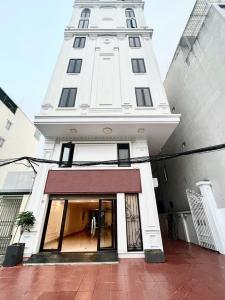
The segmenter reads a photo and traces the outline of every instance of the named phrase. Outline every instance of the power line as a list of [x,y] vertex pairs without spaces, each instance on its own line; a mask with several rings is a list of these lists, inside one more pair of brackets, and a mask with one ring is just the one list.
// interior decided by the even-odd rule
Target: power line
[[[177,158],[179,157],[192,155],[197,154],[201,154],[215,151],[224,150],[225,148],[225,144],[220,144],[218,145],[212,146],[191,150],[177,153],[167,154],[161,154],[153,156],[148,156],[126,159],[115,160],[99,161],[74,161],[72,162],[72,166],[82,167],[83,166],[87,166],[108,165],[118,165],[119,163],[123,163],[138,164],[142,163],[163,161]],[[61,161],[53,160],[43,159],[25,156],[19,158],[9,159],[0,160],[0,167],[6,166],[24,160],[26,160],[30,165],[33,169],[36,174],[36,170],[34,168],[33,164],[43,163],[48,164],[55,164],[59,165]]]

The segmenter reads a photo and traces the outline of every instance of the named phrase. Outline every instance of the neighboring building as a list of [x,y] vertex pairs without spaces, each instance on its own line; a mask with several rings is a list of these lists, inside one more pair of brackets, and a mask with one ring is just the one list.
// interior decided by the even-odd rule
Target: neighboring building
[[[165,80],[165,87],[172,111],[176,113],[178,112],[182,114],[181,122],[163,148],[162,153],[174,153],[221,144],[225,143],[225,121],[224,117],[225,107],[225,58],[224,54],[225,40],[225,1],[202,1],[197,1],[178,46],[172,62]],[[189,205],[185,189],[198,190],[196,183],[203,181],[210,181],[215,199],[215,206],[211,213],[219,227],[225,228],[225,188],[224,184],[225,172],[225,151],[218,151],[204,154],[198,154],[175,159],[158,164],[158,175],[160,179],[160,191],[158,199],[164,203],[166,212],[170,210],[170,203],[173,203],[175,212],[189,211]],[[190,219],[189,221],[191,241],[198,243]],[[220,234],[220,243],[225,243],[225,232]],[[225,254],[225,248],[221,246],[219,250]],[[221,219],[222,223],[218,220]]]
[[[158,153],[179,122],[179,115],[171,114],[152,47],[152,30],[147,27],[144,18],[144,2],[140,0],[132,1],[75,1],[73,17],[65,31],[65,38],[41,112],[35,119],[35,123],[46,139],[43,157],[60,161],[59,165],[43,165],[38,172],[28,209],[33,211],[37,219],[36,225],[32,232],[24,234],[23,238],[26,243],[25,256],[45,251],[72,252],[93,252],[105,250],[117,251],[120,257],[144,257],[144,249],[163,249],[159,224],[151,167],[149,163],[131,165],[128,160]],[[116,160],[119,159],[119,165],[101,165],[86,167],[74,167],[71,162]]]
[[[0,255],[4,253],[7,246],[11,239],[12,230],[15,220],[15,218],[19,210],[24,208],[27,202],[28,194],[31,193],[35,175],[29,164],[27,167],[27,162],[22,161],[17,163],[11,164],[0,168]],[[0,88],[0,161],[5,159],[18,158],[24,156],[36,156],[37,152],[39,136],[40,134],[34,125],[15,103],[11,100],[7,94]]]

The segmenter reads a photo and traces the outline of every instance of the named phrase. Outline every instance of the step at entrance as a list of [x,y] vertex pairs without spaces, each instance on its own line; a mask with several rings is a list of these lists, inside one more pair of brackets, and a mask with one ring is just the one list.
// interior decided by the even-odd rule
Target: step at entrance
[[63,263],[61,264],[70,263],[113,263],[118,262],[118,256],[117,252],[113,251],[108,251],[106,252],[98,252],[76,253],[56,253],[52,252],[44,253],[40,253],[32,255],[24,264],[54,264],[58,264]]

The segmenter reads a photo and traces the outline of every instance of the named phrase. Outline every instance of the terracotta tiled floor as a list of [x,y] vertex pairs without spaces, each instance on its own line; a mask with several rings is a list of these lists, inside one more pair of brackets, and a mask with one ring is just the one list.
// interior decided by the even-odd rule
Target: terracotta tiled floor
[[221,299],[225,299],[225,256],[220,255],[182,242],[167,242],[166,246],[167,252],[167,262],[163,264],[146,264],[143,260],[137,259],[123,260],[117,265],[56,266],[31,266],[0,269],[0,299],[9,300],[17,300],[21,299],[26,300],[38,299],[43,300],[96,300],[141,299],[156,300],[172,299],[177,300],[186,299],[191,300],[200,299],[204,300]]

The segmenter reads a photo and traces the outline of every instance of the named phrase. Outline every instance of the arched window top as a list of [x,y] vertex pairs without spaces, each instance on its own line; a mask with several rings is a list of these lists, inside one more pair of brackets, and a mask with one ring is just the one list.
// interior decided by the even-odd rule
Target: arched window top
[[131,8],[127,8],[125,12],[126,13],[126,17],[129,18],[134,18],[135,16],[134,10]]
[[83,11],[81,13],[81,17],[84,18],[89,18],[90,16],[91,10],[88,8],[87,8],[83,9]]

